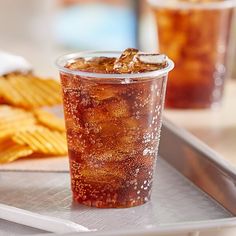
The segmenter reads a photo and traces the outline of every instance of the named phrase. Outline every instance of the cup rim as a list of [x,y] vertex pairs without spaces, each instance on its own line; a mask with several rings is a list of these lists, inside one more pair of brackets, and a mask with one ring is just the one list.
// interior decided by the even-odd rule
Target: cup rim
[[182,2],[177,0],[173,2],[169,1],[161,0],[148,0],[149,4],[154,7],[158,8],[160,7],[164,8],[177,9],[206,9],[204,10],[211,9],[219,9],[232,8],[236,7],[236,0],[227,0],[221,1],[203,2],[198,3],[196,2]]
[[77,70],[73,70],[66,68],[65,69],[65,64],[76,59],[76,58],[85,56],[88,57],[97,56],[104,56],[109,55],[118,56],[123,52],[119,51],[82,51],[80,52],[65,54],[61,56],[57,59],[55,63],[60,72],[65,72],[63,73],[71,74],[83,77],[93,78],[110,79],[117,79],[136,78],[155,77],[159,77],[165,75],[174,68],[174,62],[166,56],[167,63],[167,65],[165,68],[147,72],[136,73],[130,74],[108,74],[102,73],[88,72]]

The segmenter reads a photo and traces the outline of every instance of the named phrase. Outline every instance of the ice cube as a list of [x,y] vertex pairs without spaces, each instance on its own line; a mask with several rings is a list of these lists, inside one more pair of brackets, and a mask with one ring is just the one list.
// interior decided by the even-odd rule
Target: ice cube
[[108,85],[95,85],[88,90],[91,97],[97,99],[95,100],[102,101],[114,97],[118,94],[119,90],[114,86]]
[[165,66],[166,64],[167,59],[166,55],[162,54],[152,54],[138,53],[136,57],[137,57],[138,60],[142,63],[150,64],[154,64],[162,66]]
[[137,49],[129,48],[125,50],[119,58],[117,58],[114,64],[114,70],[119,73],[129,73],[133,71],[133,66],[135,58],[138,52],[138,50]]
[[115,136],[119,136],[123,131],[124,133],[120,120],[115,120],[111,121],[108,122],[106,120],[105,122],[101,122],[100,121],[99,126],[101,130],[100,135],[103,139],[105,137],[110,138],[112,138],[110,139],[114,138],[114,134]]
[[95,57],[88,60],[87,61],[88,67],[89,67],[91,72],[100,73],[112,73],[113,71],[113,69],[114,63],[116,59],[111,57]]
[[84,58],[78,58],[74,61],[73,61],[66,65],[66,67],[72,70],[82,70],[87,68],[87,66],[86,62]]
[[115,100],[111,100],[108,104],[108,101],[105,105],[105,106],[109,113],[111,117],[119,118],[124,117],[129,117],[130,115],[130,108],[126,100],[122,99],[113,99]]
[[109,121],[110,120],[108,115],[107,111],[102,108],[98,107],[96,108],[90,108],[86,110],[84,110],[83,115],[83,119],[84,123],[90,123],[94,124],[95,122],[95,124],[101,122]]
[[81,176],[81,178],[85,181],[90,183],[101,184],[106,184],[113,187],[113,189],[119,188],[123,181],[126,177],[126,173],[124,169],[120,168],[116,168],[116,166],[114,165],[106,165],[101,166],[98,166],[97,168],[93,166],[83,166],[83,167],[80,172]]
[[166,56],[161,54],[149,54],[139,53],[135,56],[132,71],[132,73],[138,73],[143,72],[152,71],[164,68],[166,65]]
[[106,138],[104,136],[100,142],[102,144],[99,148],[97,144],[97,142],[95,146],[91,146],[89,151],[84,158],[86,161],[90,161],[94,163],[100,163],[98,162],[108,163],[124,161],[129,158],[134,156],[136,151],[134,146],[132,142],[128,144],[121,141],[119,137],[115,137],[110,138],[112,137]]
[[88,72],[101,73],[110,73],[113,71],[113,67],[115,60],[115,58],[105,57],[95,57],[91,58],[78,58],[67,65],[66,67],[73,70],[79,70]]
[[167,58],[165,55],[161,54],[154,54],[142,53],[135,49],[129,48],[131,49],[126,49],[122,54],[115,62],[114,66],[114,70],[119,73],[137,73],[156,70],[161,69],[165,67],[167,62]]
[[139,127],[139,123],[140,123],[138,120],[133,117],[126,117],[121,120],[121,121],[124,126],[124,129],[127,130],[131,130],[138,131]]

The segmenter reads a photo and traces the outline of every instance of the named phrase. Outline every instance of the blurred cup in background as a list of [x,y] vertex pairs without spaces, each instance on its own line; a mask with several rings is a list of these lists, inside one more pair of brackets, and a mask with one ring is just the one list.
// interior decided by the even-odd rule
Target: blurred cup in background
[[165,0],[148,0],[154,13],[157,27],[159,46],[160,52],[165,52],[174,61],[176,66],[170,77],[167,88],[166,106],[170,108],[206,108],[218,106],[221,102],[223,91],[226,72],[226,64],[231,24],[234,9],[236,1],[232,0],[213,1],[201,0],[197,1]]

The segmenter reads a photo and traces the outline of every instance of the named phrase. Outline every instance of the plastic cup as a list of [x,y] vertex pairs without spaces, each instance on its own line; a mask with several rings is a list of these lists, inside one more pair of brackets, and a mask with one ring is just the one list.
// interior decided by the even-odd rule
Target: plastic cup
[[157,156],[160,134],[162,110],[164,102],[168,73],[173,67],[173,62],[168,59],[166,68],[150,72],[131,74],[108,74],[94,73],[71,70],[65,67],[68,63],[80,57],[90,58],[93,57],[117,57],[122,53],[114,52],[83,52],[60,57],[57,62],[60,73],[63,95],[69,157],[70,164],[71,184],[74,201],[85,205],[103,208],[111,208],[130,207],[140,205],[150,200],[153,177],[153,173]]
[[157,27],[159,46],[160,52],[164,51],[168,55],[175,61],[175,70],[171,73],[167,88],[166,106],[172,108],[203,108],[216,107],[221,103],[226,75],[226,63],[228,51],[229,38],[233,11],[236,1],[232,0],[214,1],[203,1],[157,0],[148,0],[154,13]]

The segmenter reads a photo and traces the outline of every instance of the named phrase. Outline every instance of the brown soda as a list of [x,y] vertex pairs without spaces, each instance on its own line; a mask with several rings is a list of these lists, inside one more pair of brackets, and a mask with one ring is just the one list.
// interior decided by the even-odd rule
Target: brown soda
[[233,10],[233,8],[221,8],[217,9],[198,8],[188,9],[174,8],[167,8],[159,6],[153,8],[157,23],[160,52],[164,52],[168,54],[171,59],[175,62],[175,70],[171,74],[167,85],[166,106],[174,108],[204,108],[211,107],[220,103],[222,97],[226,71],[227,47],[228,49],[230,27]]
[[[129,83],[109,83],[109,80],[98,78],[89,79],[88,77],[61,72],[61,81],[63,90],[64,110],[67,132],[67,136],[71,175],[71,182],[73,198],[76,202],[91,206],[102,208],[116,208],[136,206],[147,202],[150,198],[151,190],[160,134],[161,120],[161,114],[163,106],[166,82],[166,74],[158,78],[142,78],[134,79]],[[117,64],[122,62],[117,58],[94,58],[87,61],[81,58],[67,65],[67,68],[83,71],[102,73],[132,73],[131,67],[137,69],[138,65],[135,65],[126,59],[127,66],[122,65],[121,72]],[[125,67],[128,71],[123,71]]]

